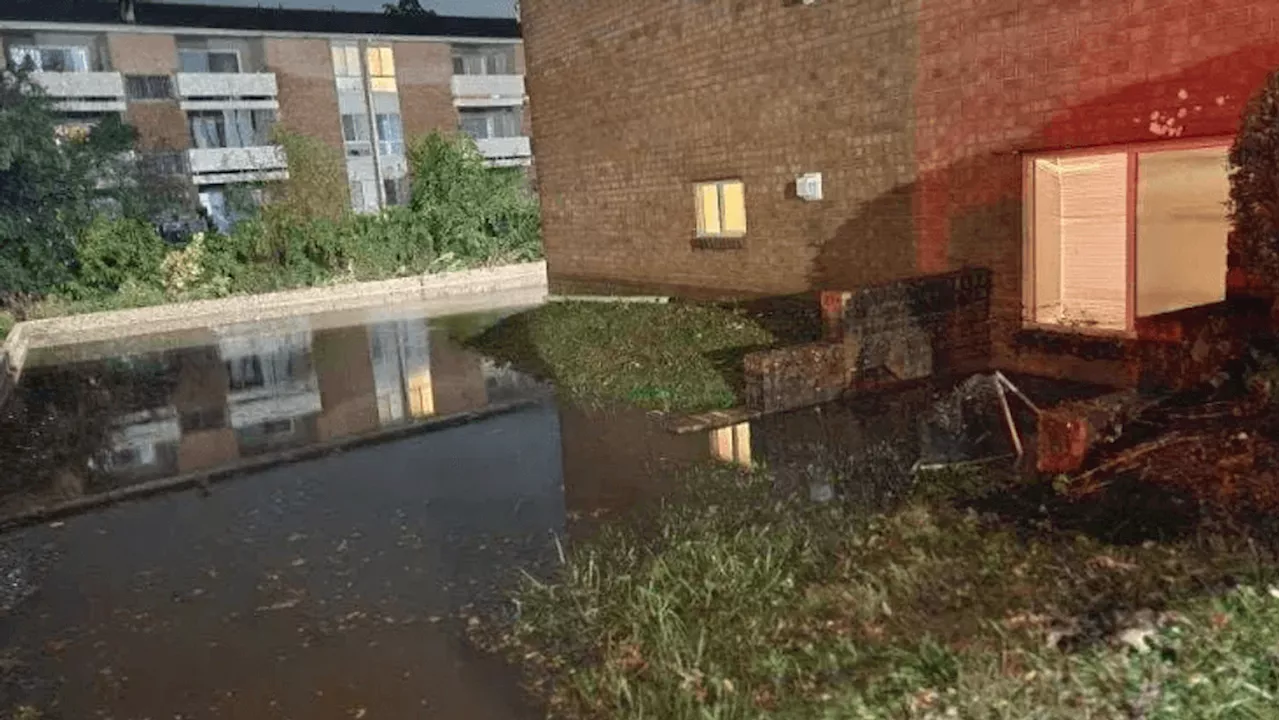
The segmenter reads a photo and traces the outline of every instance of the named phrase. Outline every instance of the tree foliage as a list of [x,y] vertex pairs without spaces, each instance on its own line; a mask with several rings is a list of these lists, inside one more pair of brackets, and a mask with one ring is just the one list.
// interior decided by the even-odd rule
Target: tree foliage
[[397,0],[395,3],[383,3],[383,12],[388,15],[406,17],[418,17],[431,15],[435,15],[434,11],[423,9],[419,0]]
[[1240,255],[1251,275],[1268,280],[1274,288],[1277,279],[1277,74],[1272,72],[1265,84],[1246,106],[1239,132],[1230,151],[1231,176],[1230,211]]
[[25,69],[0,71],[0,303],[50,288],[71,279],[75,264],[75,243],[102,207],[101,201],[129,184],[120,174],[127,170],[119,157],[133,144],[134,131],[113,117],[86,133],[60,133],[52,101],[30,79]]
[[508,257],[513,260],[530,260],[541,256],[539,211],[536,197],[529,191],[523,172],[517,168],[489,168],[468,136],[433,133],[416,140],[409,151],[412,186],[410,208],[417,219],[436,240],[437,253],[451,252],[462,257]]

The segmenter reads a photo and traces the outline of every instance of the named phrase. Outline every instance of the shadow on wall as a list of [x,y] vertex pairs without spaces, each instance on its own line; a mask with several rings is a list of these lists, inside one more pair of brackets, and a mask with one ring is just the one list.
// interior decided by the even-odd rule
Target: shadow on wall
[[[943,130],[930,124],[936,117],[917,117],[916,162],[922,168],[916,182],[899,186],[862,206],[831,237],[819,240],[809,274],[810,287],[820,290],[847,290],[906,277],[938,273],[967,266],[987,267],[995,273],[992,311],[996,322],[1016,323],[1021,310],[1021,152],[1210,136],[1235,136],[1239,123],[1239,109],[1276,68],[1275,42],[1247,47],[1144,82],[1119,88],[1059,112],[1046,125],[1030,130],[1024,138],[930,170],[930,155],[942,161],[958,153],[955,144],[998,132],[1005,125],[1001,111],[1014,111],[1013,103],[995,91],[989,99],[990,111],[967,120],[956,115]],[[956,100],[955,91],[945,87],[930,88],[924,77],[917,94],[934,93]]]

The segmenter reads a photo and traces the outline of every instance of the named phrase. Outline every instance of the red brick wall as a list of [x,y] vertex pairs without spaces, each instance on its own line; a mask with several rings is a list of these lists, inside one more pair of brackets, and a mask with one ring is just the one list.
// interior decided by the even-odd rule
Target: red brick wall
[[992,313],[997,364],[1018,365],[1010,340],[1019,323],[1021,300],[1021,182],[1019,150],[1076,147],[1166,139],[1150,127],[1172,118],[1181,138],[1234,134],[1244,102],[1277,63],[1277,4],[1268,0],[1158,0],[1061,2],[1057,0],[926,0],[921,10],[915,115],[917,180],[914,195],[918,266],[922,272],[936,272],[970,263],[994,270]]
[[[522,7],[527,73],[549,271],[553,287],[775,293],[812,288],[846,288],[971,264],[994,270],[992,308],[998,355],[1017,325],[1020,305],[1021,243],[1020,151],[1158,139],[1149,129],[1152,113],[1174,117],[1185,138],[1232,133],[1245,98],[1277,64],[1277,6],[1269,0],[877,0],[804,4],[758,0],[640,3],[625,0],[527,0]],[[694,181],[732,177],[745,180],[748,232],[742,250],[692,250]],[[808,204],[788,196],[796,173],[823,172],[825,200]]]

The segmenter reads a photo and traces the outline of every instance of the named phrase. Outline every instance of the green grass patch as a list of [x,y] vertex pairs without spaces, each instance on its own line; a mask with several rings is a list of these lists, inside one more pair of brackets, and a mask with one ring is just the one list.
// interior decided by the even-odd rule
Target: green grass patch
[[555,383],[570,399],[589,405],[626,404],[654,410],[690,412],[731,407],[742,400],[742,357],[748,352],[792,339],[771,328],[767,319],[746,309],[718,305],[685,303],[577,302],[554,302],[507,318],[470,341],[477,349]]
[[4,311],[0,311],[0,343],[5,339],[12,328],[16,323],[16,321],[12,314]]
[[504,642],[514,656],[524,659],[556,716],[615,718],[945,718],[1210,718],[1275,716],[1277,605],[1269,590],[1277,574],[1274,556],[1241,539],[1201,536],[1158,544],[1114,545],[1080,534],[1029,533],[946,500],[947,493],[931,492],[885,513],[869,515],[835,503],[818,505],[779,494],[765,475],[718,468],[697,472],[685,497],[630,525],[612,527],[574,548],[555,581],[526,580],[516,598],[521,616]]

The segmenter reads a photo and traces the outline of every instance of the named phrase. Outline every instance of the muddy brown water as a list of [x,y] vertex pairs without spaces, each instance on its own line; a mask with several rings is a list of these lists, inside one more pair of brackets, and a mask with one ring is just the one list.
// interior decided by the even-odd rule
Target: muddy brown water
[[556,402],[550,387],[468,350],[457,340],[512,310],[439,319],[407,307],[308,317],[33,351],[17,391],[0,413],[0,503],[5,514],[302,448],[323,446],[420,421],[525,399],[525,406],[462,425],[412,434],[238,475],[223,482],[115,504],[0,535],[0,714],[28,704],[49,718],[539,718],[543,710],[521,692],[515,670],[467,645],[464,629],[472,620],[511,612],[507,595],[522,573],[553,573],[560,550],[591,525],[662,494],[678,469],[709,460],[764,464],[817,488],[855,458],[871,492],[892,496],[926,443],[918,419],[937,401],[938,388],[921,387],[894,396],[773,416],[718,431],[675,436],[646,413],[590,411]]

